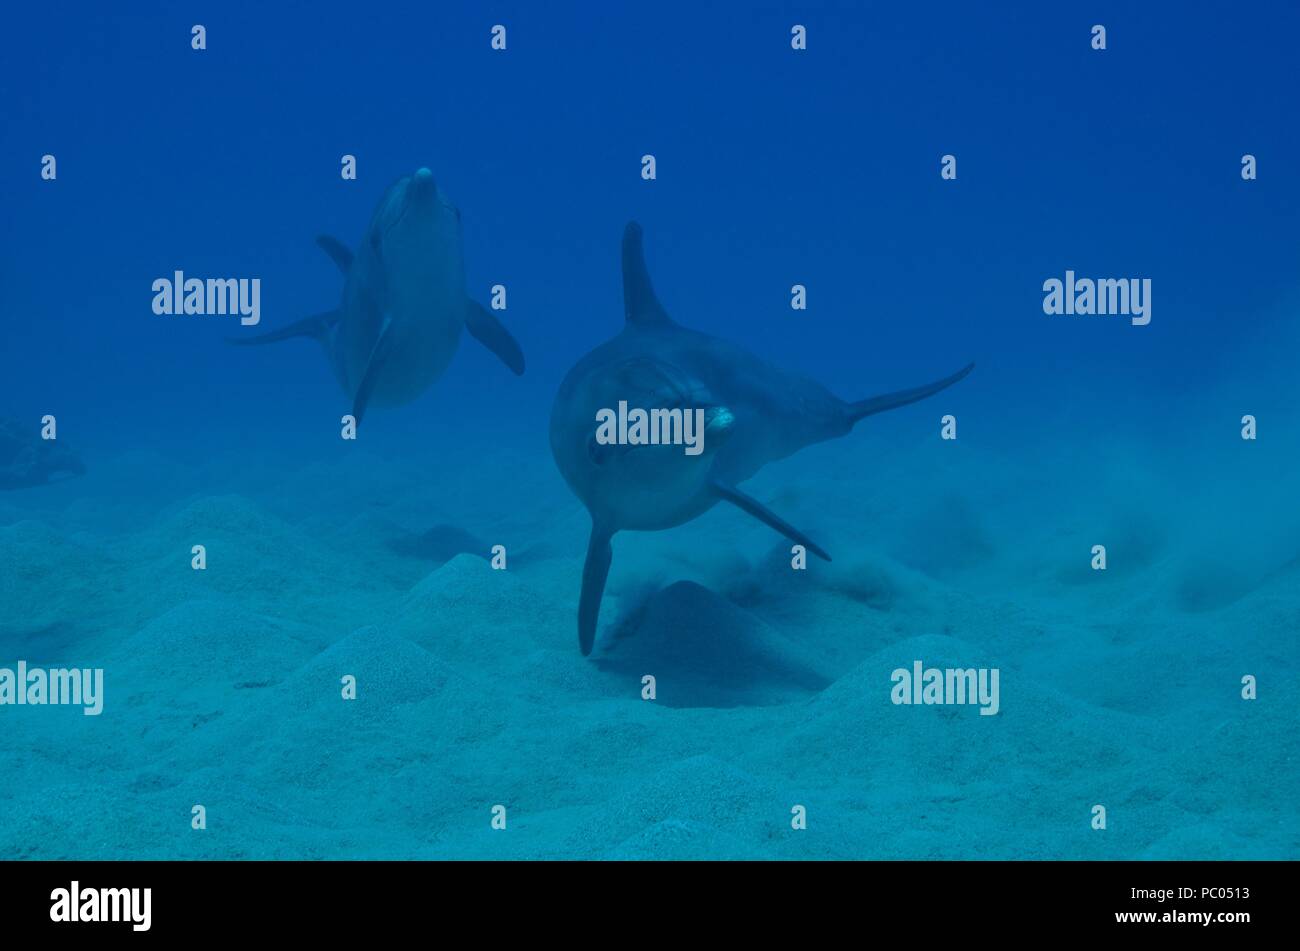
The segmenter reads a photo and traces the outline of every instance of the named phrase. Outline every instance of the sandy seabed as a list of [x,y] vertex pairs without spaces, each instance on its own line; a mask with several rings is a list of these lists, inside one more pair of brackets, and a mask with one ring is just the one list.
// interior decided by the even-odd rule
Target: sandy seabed
[[[248,459],[193,465],[139,451],[94,460],[91,474],[72,484],[0,495],[0,662],[105,668],[105,709],[97,718],[66,707],[0,707],[0,858],[1033,858],[1129,859],[1298,858],[1297,645],[1300,617],[1300,552],[1274,545],[1268,564],[1202,554],[1184,538],[1190,519],[1167,490],[1143,495],[1161,502],[1116,506],[1093,459],[1095,497],[1060,494],[1075,465],[1066,452],[1026,469],[994,454],[926,441],[886,453],[871,435],[855,435],[768,468],[745,487],[829,549],[835,561],[791,570],[789,544],[743,513],[722,507],[673,532],[618,535],[596,656],[584,660],[576,647],[576,604],[589,521],[546,457],[496,449],[429,464],[389,461],[362,451],[307,465]],[[1000,713],[981,717],[976,706],[894,706],[890,672],[919,660],[932,667],[999,668]],[[1106,572],[1090,570],[1091,548],[1102,537],[1109,548]],[[486,559],[493,544],[507,546],[507,570],[493,570]],[[1242,676],[1258,677],[1259,700],[1242,700]],[[1111,475],[1129,489],[1145,477],[1131,467]],[[192,545],[207,547],[207,569],[190,569]],[[357,700],[342,699],[342,676],[357,677]],[[656,700],[641,699],[643,675],[656,677]],[[791,829],[793,806],[806,807],[807,829]],[[190,828],[194,805],[206,808],[207,829]],[[507,829],[490,827],[496,804],[506,806]],[[1107,829],[1091,828],[1096,804],[1106,807]]]

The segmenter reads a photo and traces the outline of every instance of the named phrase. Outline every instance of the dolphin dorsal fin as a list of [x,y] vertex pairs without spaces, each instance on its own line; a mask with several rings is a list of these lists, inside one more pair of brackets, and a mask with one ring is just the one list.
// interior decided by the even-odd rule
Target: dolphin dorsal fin
[[629,222],[625,229],[622,246],[622,271],[626,322],[630,326],[670,325],[674,323],[663,308],[656,295],[645,264],[642,240],[642,228],[635,222]]
[[345,276],[350,272],[353,260],[353,253],[343,243],[329,235],[318,235],[315,242],[326,252]]

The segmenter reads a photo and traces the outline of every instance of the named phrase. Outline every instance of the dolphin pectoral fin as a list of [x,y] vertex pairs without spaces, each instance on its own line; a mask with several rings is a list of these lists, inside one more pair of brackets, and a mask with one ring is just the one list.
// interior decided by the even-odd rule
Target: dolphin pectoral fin
[[353,398],[352,416],[359,425],[390,350],[390,331],[392,323],[391,317],[385,317],[368,359],[366,367]]
[[758,519],[789,539],[801,545],[819,557],[829,562],[831,559],[828,553],[802,532],[782,519],[759,502],[735,487],[715,482],[711,486],[718,496]]
[[583,574],[579,608],[578,627],[580,649],[583,656],[589,656],[594,644],[601,601],[612,560],[612,548],[610,544],[612,533],[593,523]]
[[848,410],[851,424],[867,416],[896,408],[921,400],[937,393],[963,379],[974,367],[974,363],[970,363],[964,368],[948,377],[930,384],[875,397],[849,404]]
[[349,273],[353,260],[353,252],[340,241],[328,235],[318,235],[315,242],[327,253],[345,276]]
[[227,342],[236,345],[253,345],[268,344],[298,337],[309,337],[323,341],[327,338],[331,327],[341,318],[337,309],[305,318],[278,330],[250,337],[235,337],[227,338]]
[[491,351],[510,369],[517,375],[523,375],[525,367],[524,355],[518,344],[502,323],[481,305],[474,301],[469,301],[466,313],[466,326],[471,335]]

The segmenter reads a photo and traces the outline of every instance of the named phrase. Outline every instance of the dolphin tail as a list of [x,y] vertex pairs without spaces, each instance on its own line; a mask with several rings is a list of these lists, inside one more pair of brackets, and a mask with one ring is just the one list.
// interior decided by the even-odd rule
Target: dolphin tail
[[578,627],[580,649],[583,656],[589,656],[593,648],[602,597],[612,560],[611,538],[613,533],[593,522],[583,574],[579,608]]
[[970,363],[962,369],[948,377],[926,385],[870,398],[849,404],[848,409],[850,426],[865,417],[896,408],[924,399],[937,393],[956,383],[969,374],[974,367],[974,363]]
[[466,314],[466,327],[470,334],[493,353],[516,375],[523,375],[525,367],[524,355],[518,344],[502,323],[481,305],[472,300],[468,302]]
[[309,337],[324,342],[328,336],[331,328],[339,319],[340,315],[337,309],[308,317],[277,330],[250,337],[237,337],[227,338],[228,342],[235,345],[257,345],[273,343],[298,337]]
[[831,561],[830,555],[801,531],[782,519],[755,499],[735,487],[715,482],[712,489],[718,496],[758,519],[789,539],[803,546],[809,551],[826,561]]

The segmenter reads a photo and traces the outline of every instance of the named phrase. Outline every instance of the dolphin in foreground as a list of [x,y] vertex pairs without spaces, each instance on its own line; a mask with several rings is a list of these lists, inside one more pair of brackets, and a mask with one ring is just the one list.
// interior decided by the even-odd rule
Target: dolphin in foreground
[[355,254],[336,239],[323,235],[316,240],[347,277],[340,307],[299,321],[281,329],[250,338],[232,338],[231,343],[249,345],[266,344],[297,337],[310,337],[322,342],[340,384],[353,401],[352,415],[359,424],[368,405],[393,406],[412,401],[444,372],[456,352],[463,326],[517,375],[524,373],[524,357],[518,344],[496,317],[466,294],[459,210],[447,201],[427,167],[397,181],[385,193]]
[[[964,378],[973,368],[973,363],[936,383],[847,403],[815,382],[774,368],[732,343],[684,328],[669,317],[657,298],[644,262],[641,227],[629,222],[623,236],[622,253],[625,323],[622,332],[580,359],[563,380],[554,403],[550,425],[551,449],[562,475],[590,512],[592,527],[583,574],[578,619],[579,646],[584,657],[592,651],[602,597],[612,559],[611,537],[619,530],[654,531],[684,524],[725,500],[827,561],[831,557],[805,534],[737,487],[768,463],[786,457],[806,446],[846,435],[862,418],[930,397]],[[703,425],[698,454],[687,454],[682,444],[639,445],[613,444],[598,437],[598,413],[605,417],[621,403],[647,411],[679,409]]]

